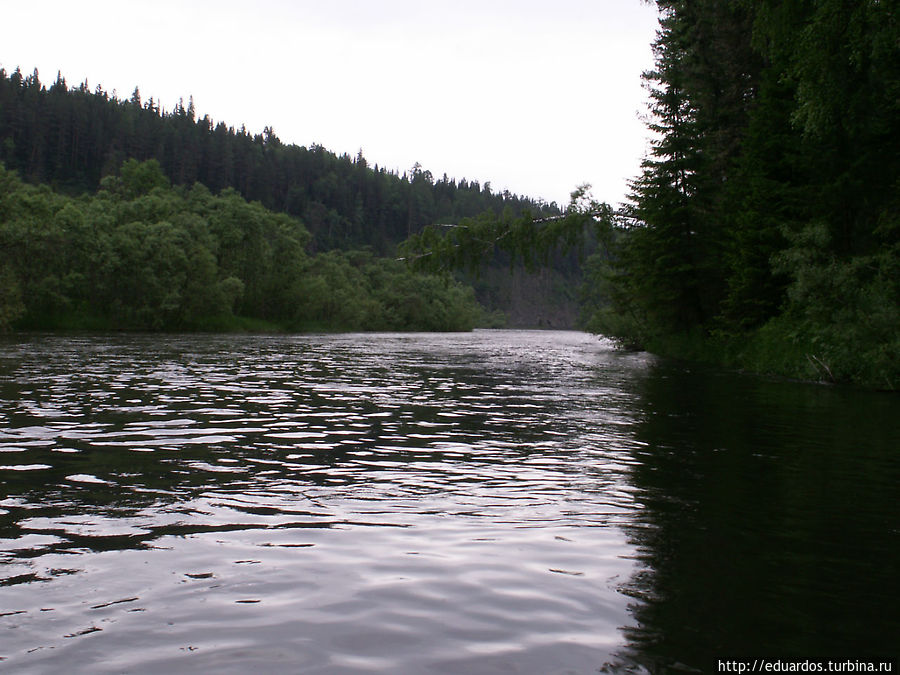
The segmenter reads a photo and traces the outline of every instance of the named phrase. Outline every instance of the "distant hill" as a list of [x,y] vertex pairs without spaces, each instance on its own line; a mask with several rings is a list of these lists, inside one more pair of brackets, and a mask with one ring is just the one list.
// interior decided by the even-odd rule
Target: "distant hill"
[[[156,160],[173,185],[203,184],[215,195],[230,187],[249,201],[258,201],[269,210],[299,217],[310,234],[307,252],[370,250],[377,256],[394,257],[398,244],[430,223],[453,223],[489,211],[498,214],[509,208],[515,215],[524,211],[543,216],[560,214],[559,205],[490,189],[490,183],[434,176],[418,164],[401,175],[370,164],[363,156],[338,155],[318,145],[307,147],[283,143],[269,127],[256,134],[196,115],[192,101],[179,103],[169,112],[156,100],[143,101],[137,87],[127,101],[84,83],[71,88],[60,73],[50,87],[41,82],[37,71],[24,77],[18,68],[10,74],[0,67],[0,161],[31,184],[45,184],[68,195],[95,194],[105,176],[118,176],[126,159]],[[487,274],[473,282],[480,302],[514,326],[574,327],[578,310],[575,290],[581,280],[580,268],[570,256],[554,269],[529,280],[523,269],[500,261]]]
[[185,106],[182,100],[168,113],[153,98],[143,102],[137,87],[129,100],[120,100],[98,87],[91,91],[86,83],[70,88],[61,74],[49,88],[40,81],[37,70],[28,76],[0,69],[0,160],[31,183],[45,183],[68,193],[94,192],[103,176],[115,174],[125,159],[156,159],[174,185],[202,183],[214,193],[231,186],[248,200],[261,202],[268,209],[300,217],[313,236],[312,250],[370,248],[379,255],[392,255],[395,245],[430,222],[454,222],[489,210],[499,212],[506,208],[544,214],[558,213],[558,206],[507,193],[492,193],[489,183],[435,177],[417,164],[403,176],[372,165],[362,156],[338,155],[318,145],[307,147],[283,143],[269,126],[257,135],[204,117],[197,119],[192,100]]

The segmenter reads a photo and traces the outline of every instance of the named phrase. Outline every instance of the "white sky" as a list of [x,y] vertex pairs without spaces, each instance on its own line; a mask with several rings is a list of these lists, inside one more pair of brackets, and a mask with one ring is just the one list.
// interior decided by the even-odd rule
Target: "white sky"
[[192,94],[198,114],[256,134],[269,124],[283,142],[309,146],[315,142],[334,152],[355,155],[360,148],[369,162],[402,173],[418,162],[435,175],[490,182],[494,192],[503,190],[565,204],[576,185],[591,182],[595,198],[613,203],[624,200],[627,180],[637,175],[648,135],[639,117],[645,112],[640,73],[652,65],[650,46],[656,27],[656,9],[641,0],[368,0],[32,0],[4,3],[0,28],[0,65],[9,72],[20,66],[25,75],[38,68],[42,82],[49,86],[60,70],[70,87],[85,81],[127,99],[138,85],[144,101],[152,97],[168,110]]

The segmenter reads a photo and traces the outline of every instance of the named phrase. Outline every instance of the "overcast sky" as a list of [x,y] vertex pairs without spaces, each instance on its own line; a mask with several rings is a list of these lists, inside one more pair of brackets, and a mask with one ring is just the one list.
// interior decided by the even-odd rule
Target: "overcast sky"
[[640,118],[645,111],[640,73],[652,65],[650,46],[656,27],[656,10],[640,0],[447,0],[241,0],[32,0],[4,4],[0,29],[0,65],[10,72],[18,66],[27,75],[35,68],[48,86],[60,70],[71,87],[85,81],[127,99],[137,85],[145,101],[151,96],[167,110],[192,95],[198,113],[257,134],[269,124],[284,143],[319,144],[337,153],[362,151],[369,162],[402,173],[418,162],[435,175],[491,182],[492,188],[564,203],[577,184],[592,183],[595,198],[613,203],[621,202],[646,150],[647,132]]

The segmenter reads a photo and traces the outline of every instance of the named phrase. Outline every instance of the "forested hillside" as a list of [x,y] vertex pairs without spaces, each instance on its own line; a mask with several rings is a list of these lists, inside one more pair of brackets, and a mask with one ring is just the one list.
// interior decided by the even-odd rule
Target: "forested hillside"
[[443,238],[430,231],[412,239],[408,250],[424,263],[443,260],[456,264],[485,256],[485,240],[528,259],[563,238],[578,236],[592,219],[602,246],[588,263],[585,291],[592,328],[630,346],[798,377],[860,382],[887,390],[900,387],[900,26],[896,2],[828,0],[812,3],[801,0],[657,0],[661,22],[655,45],[655,68],[644,76],[651,94],[652,149],[634,183],[630,204],[619,212],[582,198],[563,220],[482,219]]
[[270,127],[256,135],[204,117],[197,119],[192,100],[166,113],[154,99],[143,101],[137,88],[127,101],[110,95],[99,86],[92,90],[86,82],[70,88],[61,74],[50,87],[41,82],[37,71],[25,77],[17,68],[12,74],[0,69],[0,160],[31,183],[45,183],[69,193],[94,192],[104,176],[116,174],[123,161],[156,159],[174,185],[204,184],[214,195],[225,188],[234,188],[248,201],[258,201],[269,209],[299,217],[313,236],[311,247],[317,251],[371,247],[377,254],[390,255],[398,242],[430,223],[449,223],[490,210],[498,213],[508,207],[517,213],[525,208],[539,214],[556,212],[555,206],[510,194],[492,192],[489,183],[435,177],[417,164],[401,176],[369,164],[363,156],[337,155],[319,146],[306,147],[282,143]]
[[[282,213],[299,219],[306,233],[301,250],[312,255],[337,249],[360,261],[360,250],[370,251],[369,264],[394,269],[396,264],[375,258],[395,257],[397,244],[430,223],[453,223],[485,212],[551,214],[560,212],[556,205],[491,190],[489,183],[435,177],[417,164],[401,176],[368,163],[361,152],[355,157],[335,154],[319,146],[306,147],[283,144],[269,127],[259,135],[214,122],[207,116],[198,119],[191,101],[186,107],[180,102],[168,113],[154,100],[143,101],[137,88],[129,100],[121,100],[98,87],[92,91],[86,82],[70,88],[60,74],[50,87],[42,83],[37,72],[24,77],[18,69],[10,74],[0,68],[0,162],[29,184],[48,186],[57,199],[94,194],[108,177],[122,178],[121,167],[129,160],[155,160],[171,185],[189,187],[201,183],[213,196],[228,190],[227,199],[241,198],[259,204],[273,214]],[[491,273],[468,279],[477,286],[479,299],[493,311],[489,324],[505,323],[507,317],[516,325],[573,326],[578,307],[570,283],[580,272],[569,262],[528,281],[520,268],[510,275],[509,265],[501,261]],[[73,322],[73,306],[63,302],[47,315],[46,297],[29,282],[20,282],[30,308],[16,325],[59,325],[59,307],[68,306],[66,324]],[[384,322],[352,320],[336,315],[330,318],[322,307],[318,321],[324,326],[380,326]],[[152,322],[125,320],[126,325],[192,326],[155,313]],[[243,304],[234,309],[241,315],[260,317],[272,314]],[[282,312],[277,319],[293,326],[310,325]],[[20,278],[31,279],[40,273],[21,269]],[[32,243],[32,255],[39,260],[45,252]],[[331,303],[332,310],[340,312],[341,303]],[[408,326],[424,326],[420,317]],[[312,286],[308,292],[325,292]]]

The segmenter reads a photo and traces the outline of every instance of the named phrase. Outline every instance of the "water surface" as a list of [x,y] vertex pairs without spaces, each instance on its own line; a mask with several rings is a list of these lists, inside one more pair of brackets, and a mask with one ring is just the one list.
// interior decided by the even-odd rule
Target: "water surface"
[[708,670],[713,657],[762,647],[764,654],[821,655],[838,645],[854,654],[888,655],[898,624],[898,400],[889,395],[766,380],[694,368],[615,350],[603,339],[574,332],[478,331],[472,334],[295,336],[28,336],[0,342],[0,656],[14,672],[53,672],[76,663],[90,672],[531,673],[669,670],[672,666]]

